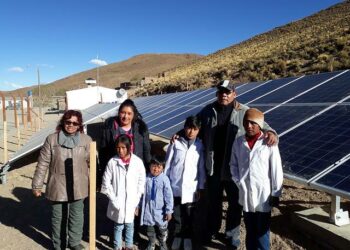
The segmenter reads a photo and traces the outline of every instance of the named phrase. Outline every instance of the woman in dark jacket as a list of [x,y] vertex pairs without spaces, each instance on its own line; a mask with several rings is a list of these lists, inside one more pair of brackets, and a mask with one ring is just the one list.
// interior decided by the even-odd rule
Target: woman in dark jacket
[[83,134],[82,115],[79,111],[72,110],[68,110],[63,115],[57,127],[57,131],[47,137],[41,150],[37,165],[32,182],[32,192],[35,197],[41,196],[44,181],[48,170],[48,176],[45,196],[51,202],[52,212],[51,220],[52,232],[52,241],[55,250],[66,249],[67,244],[66,239],[68,234],[68,248],[78,250],[85,248],[81,244],[83,230],[84,206],[83,200],[88,196],[89,184],[89,154],[91,138],[87,135]]
[[[125,134],[130,137],[132,142],[131,149],[133,153],[143,160],[144,165],[148,170],[148,165],[151,159],[150,148],[149,133],[148,128],[138,111],[133,101],[129,99],[127,99],[120,105],[117,116],[108,118],[104,124],[104,128],[102,132],[102,138],[99,152],[100,164],[98,183],[100,185],[104,171],[109,160],[116,154],[115,149],[115,141],[121,134]],[[140,222],[140,218],[138,215],[135,219],[134,230],[138,232]],[[134,243],[138,245],[139,237],[139,233],[134,233]]]
[[149,133],[148,128],[138,111],[133,101],[129,99],[127,99],[120,105],[117,116],[108,118],[105,122],[104,125],[99,153],[100,157],[100,166],[102,174],[103,174],[106,165],[110,158],[112,158],[115,154],[115,141],[118,136],[122,134],[127,134],[131,138],[133,143],[132,147],[133,153],[139,157],[143,160],[145,166],[147,167],[151,159],[150,148]]

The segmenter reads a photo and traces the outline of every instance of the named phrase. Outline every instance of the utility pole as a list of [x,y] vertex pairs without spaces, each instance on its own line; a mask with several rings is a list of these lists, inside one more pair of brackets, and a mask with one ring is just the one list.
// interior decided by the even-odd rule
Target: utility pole
[[41,95],[40,80],[40,75],[39,66],[37,69],[38,83],[38,87],[39,103],[39,128],[41,127],[40,124],[41,126],[42,116],[42,102]]
[[[100,67],[98,63],[97,65],[97,72],[96,81],[98,87],[99,85],[99,67]],[[97,61],[98,59],[98,54],[97,56]]]

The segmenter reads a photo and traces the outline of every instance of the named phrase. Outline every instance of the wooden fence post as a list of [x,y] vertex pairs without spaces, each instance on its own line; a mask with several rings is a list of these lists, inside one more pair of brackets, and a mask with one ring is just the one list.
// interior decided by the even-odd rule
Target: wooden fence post
[[89,190],[89,240],[89,249],[91,250],[95,250],[96,248],[96,142],[94,141],[90,143],[90,172],[89,181],[90,185]]
[[2,102],[3,120],[3,147],[4,151],[3,156],[3,162],[6,163],[8,159],[7,144],[7,128],[6,113],[5,96],[2,91],[0,94],[2,98]]

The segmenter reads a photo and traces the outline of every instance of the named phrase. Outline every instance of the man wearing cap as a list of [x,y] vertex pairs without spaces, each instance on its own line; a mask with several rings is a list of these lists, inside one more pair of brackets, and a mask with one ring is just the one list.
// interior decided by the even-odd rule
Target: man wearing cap
[[261,129],[264,125],[264,115],[259,109],[251,108],[245,112],[243,123],[245,134],[237,138],[234,142],[231,155],[230,166],[232,178],[239,190],[239,203],[243,208],[243,212],[246,229],[246,247],[248,250],[252,249],[270,249],[270,237],[269,237],[271,214],[271,208],[278,205],[279,196],[281,195],[283,179],[283,173],[280,153],[277,145],[271,146],[267,146]]
[[[222,211],[223,191],[225,191],[227,197],[228,205],[226,220],[226,238],[231,246],[238,247],[240,243],[239,237],[240,235],[240,227],[242,208],[238,202],[238,190],[236,185],[231,179],[230,167],[229,167],[232,145],[236,138],[244,134],[243,119],[245,113],[248,107],[236,101],[236,94],[234,84],[227,80],[223,80],[217,87],[217,100],[203,108],[198,115],[201,119],[202,123],[202,127],[200,133],[200,138],[202,138],[205,150],[205,164],[208,176],[207,180],[208,198],[209,205],[208,208],[208,236],[207,240],[213,240],[218,238],[220,228],[222,219]],[[276,144],[278,140],[276,132],[272,129],[264,122],[262,128],[266,137],[265,140],[268,145]]]

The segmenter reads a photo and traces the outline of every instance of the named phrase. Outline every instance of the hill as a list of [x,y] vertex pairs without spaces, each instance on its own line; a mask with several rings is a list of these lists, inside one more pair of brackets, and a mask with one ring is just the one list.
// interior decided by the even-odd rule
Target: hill
[[138,95],[155,94],[161,92],[169,92],[177,90],[194,89],[199,87],[210,86],[223,79],[231,79],[237,82],[244,82],[259,81],[284,77],[350,68],[350,1],[346,1],[305,18],[274,29],[232,46],[221,50],[195,61],[191,65],[180,66],[166,72],[164,77],[159,78],[156,83],[145,88],[137,90]]
[[[102,86],[113,88],[119,87],[120,83],[125,82],[135,82],[139,81],[146,76],[157,76],[165,71],[180,65],[189,63],[203,56],[200,55],[191,54],[143,54],[132,57],[127,60],[110,64],[105,66],[98,67],[99,75],[99,85]],[[44,99],[51,96],[60,95],[65,95],[65,91],[80,88],[86,87],[84,81],[88,78],[97,78],[97,68],[94,69],[78,73],[53,82],[49,84],[41,85],[41,93]],[[34,97],[38,95],[38,89],[36,85],[31,87],[23,88],[22,91],[33,90]]]

